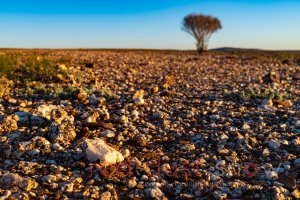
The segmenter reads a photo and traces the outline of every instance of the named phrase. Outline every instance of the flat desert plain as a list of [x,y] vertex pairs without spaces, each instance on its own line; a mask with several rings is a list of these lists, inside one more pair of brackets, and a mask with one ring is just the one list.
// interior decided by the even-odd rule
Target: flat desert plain
[[42,50],[2,49],[0,55],[0,189],[0,199],[199,199],[299,199],[300,143],[300,54],[296,52],[264,52],[260,51],[228,52],[217,51],[200,54],[190,51],[112,50]]

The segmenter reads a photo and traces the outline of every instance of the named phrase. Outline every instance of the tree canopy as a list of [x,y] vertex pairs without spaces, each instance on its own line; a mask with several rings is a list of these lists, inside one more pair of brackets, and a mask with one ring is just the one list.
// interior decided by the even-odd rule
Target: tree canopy
[[191,14],[184,17],[183,21],[183,25],[182,29],[191,35],[196,39],[196,43],[198,52],[202,52],[206,50],[208,46],[208,42],[212,34],[222,27],[221,23],[219,19],[211,16],[199,14]]

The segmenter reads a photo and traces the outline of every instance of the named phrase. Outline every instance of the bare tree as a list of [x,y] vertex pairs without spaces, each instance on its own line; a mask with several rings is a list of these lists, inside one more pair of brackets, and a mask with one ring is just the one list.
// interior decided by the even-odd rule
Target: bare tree
[[184,17],[183,21],[183,25],[182,29],[191,35],[196,39],[197,51],[200,53],[207,50],[208,44],[208,42],[212,34],[223,27],[222,26],[220,20],[214,17],[200,14],[191,14]]

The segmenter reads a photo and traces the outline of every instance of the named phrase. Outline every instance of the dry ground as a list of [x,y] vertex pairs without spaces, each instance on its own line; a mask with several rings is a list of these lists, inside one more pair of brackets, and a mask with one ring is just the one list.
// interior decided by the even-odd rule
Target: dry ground
[[[0,193],[2,199],[147,199],[248,199],[296,199],[299,195],[298,187],[300,163],[299,157],[300,109],[300,55],[296,52],[209,52],[201,55],[187,51],[109,50],[0,50],[0,132],[1,138],[0,177]],[[108,166],[103,166],[103,161],[91,162],[83,144],[86,139],[101,138],[110,146],[123,154],[124,161]],[[53,116],[53,110],[59,114]]]

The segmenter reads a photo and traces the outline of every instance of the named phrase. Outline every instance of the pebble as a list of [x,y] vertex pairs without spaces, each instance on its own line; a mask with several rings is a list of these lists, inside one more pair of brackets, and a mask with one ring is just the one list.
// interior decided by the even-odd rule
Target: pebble
[[24,191],[29,192],[33,189],[36,189],[37,188],[39,184],[34,180],[30,179],[25,179],[27,180],[22,181],[22,183],[20,187],[24,190]]
[[113,131],[109,130],[104,130],[106,131],[101,132],[101,136],[109,138],[111,138],[115,137],[115,133]]
[[132,115],[134,119],[138,119],[139,117],[139,112],[137,110],[133,110],[131,113],[131,115]]
[[188,151],[196,150],[195,149],[195,145],[193,144],[185,144],[181,146],[181,149]]
[[105,191],[107,192],[102,193],[100,197],[100,200],[111,200],[112,195],[111,194],[109,191]]
[[1,176],[0,181],[0,182],[3,187],[3,188],[8,189],[12,187],[13,186],[19,186],[21,183],[23,179],[21,176],[15,173],[5,173],[5,174]]
[[161,199],[164,195],[164,193],[157,187],[155,187],[151,189],[150,192],[150,197],[154,198],[155,199]]
[[220,192],[222,191],[214,191],[213,195],[215,199],[219,200],[223,200],[227,198],[227,194],[225,193]]
[[49,130],[49,136],[52,142],[64,143],[73,141],[76,137],[76,133],[74,123],[73,125],[74,117],[73,119],[72,117],[65,120],[63,120],[61,124],[53,123],[50,125]]
[[299,158],[295,160],[294,163],[297,168],[300,168],[300,158]]
[[133,188],[137,185],[136,178],[136,177],[131,178],[133,179],[128,180],[128,186],[129,188]]
[[141,180],[143,181],[147,181],[148,180],[148,176],[146,175],[142,175]]
[[268,180],[270,180],[274,181],[278,179],[278,176],[277,172],[273,171],[267,171],[266,174]]
[[46,160],[46,164],[56,164],[56,161],[54,160]]
[[5,200],[9,198],[12,193],[10,190],[6,190],[4,194],[5,195],[0,196],[0,200]]
[[58,143],[53,143],[51,146],[53,150],[58,151],[62,151],[65,149]]
[[292,193],[293,197],[297,199],[300,199],[300,193],[299,189],[295,189]]
[[51,183],[56,180],[56,177],[53,175],[47,175],[42,178],[43,182]]
[[10,157],[12,150],[12,146],[10,144],[6,143],[2,144],[0,146],[1,154],[4,156],[2,157],[8,158]]
[[270,148],[275,150],[279,148],[280,147],[280,143],[277,141],[272,139],[272,140],[269,141],[269,146]]
[[217,166],[220,167],[224,167],[226,163],[226,161],[225,160],[221,160],[217,162]]
[[242,127],[242,129],[247,130],[249,130],[251,127],[249,125],[245,123]]

